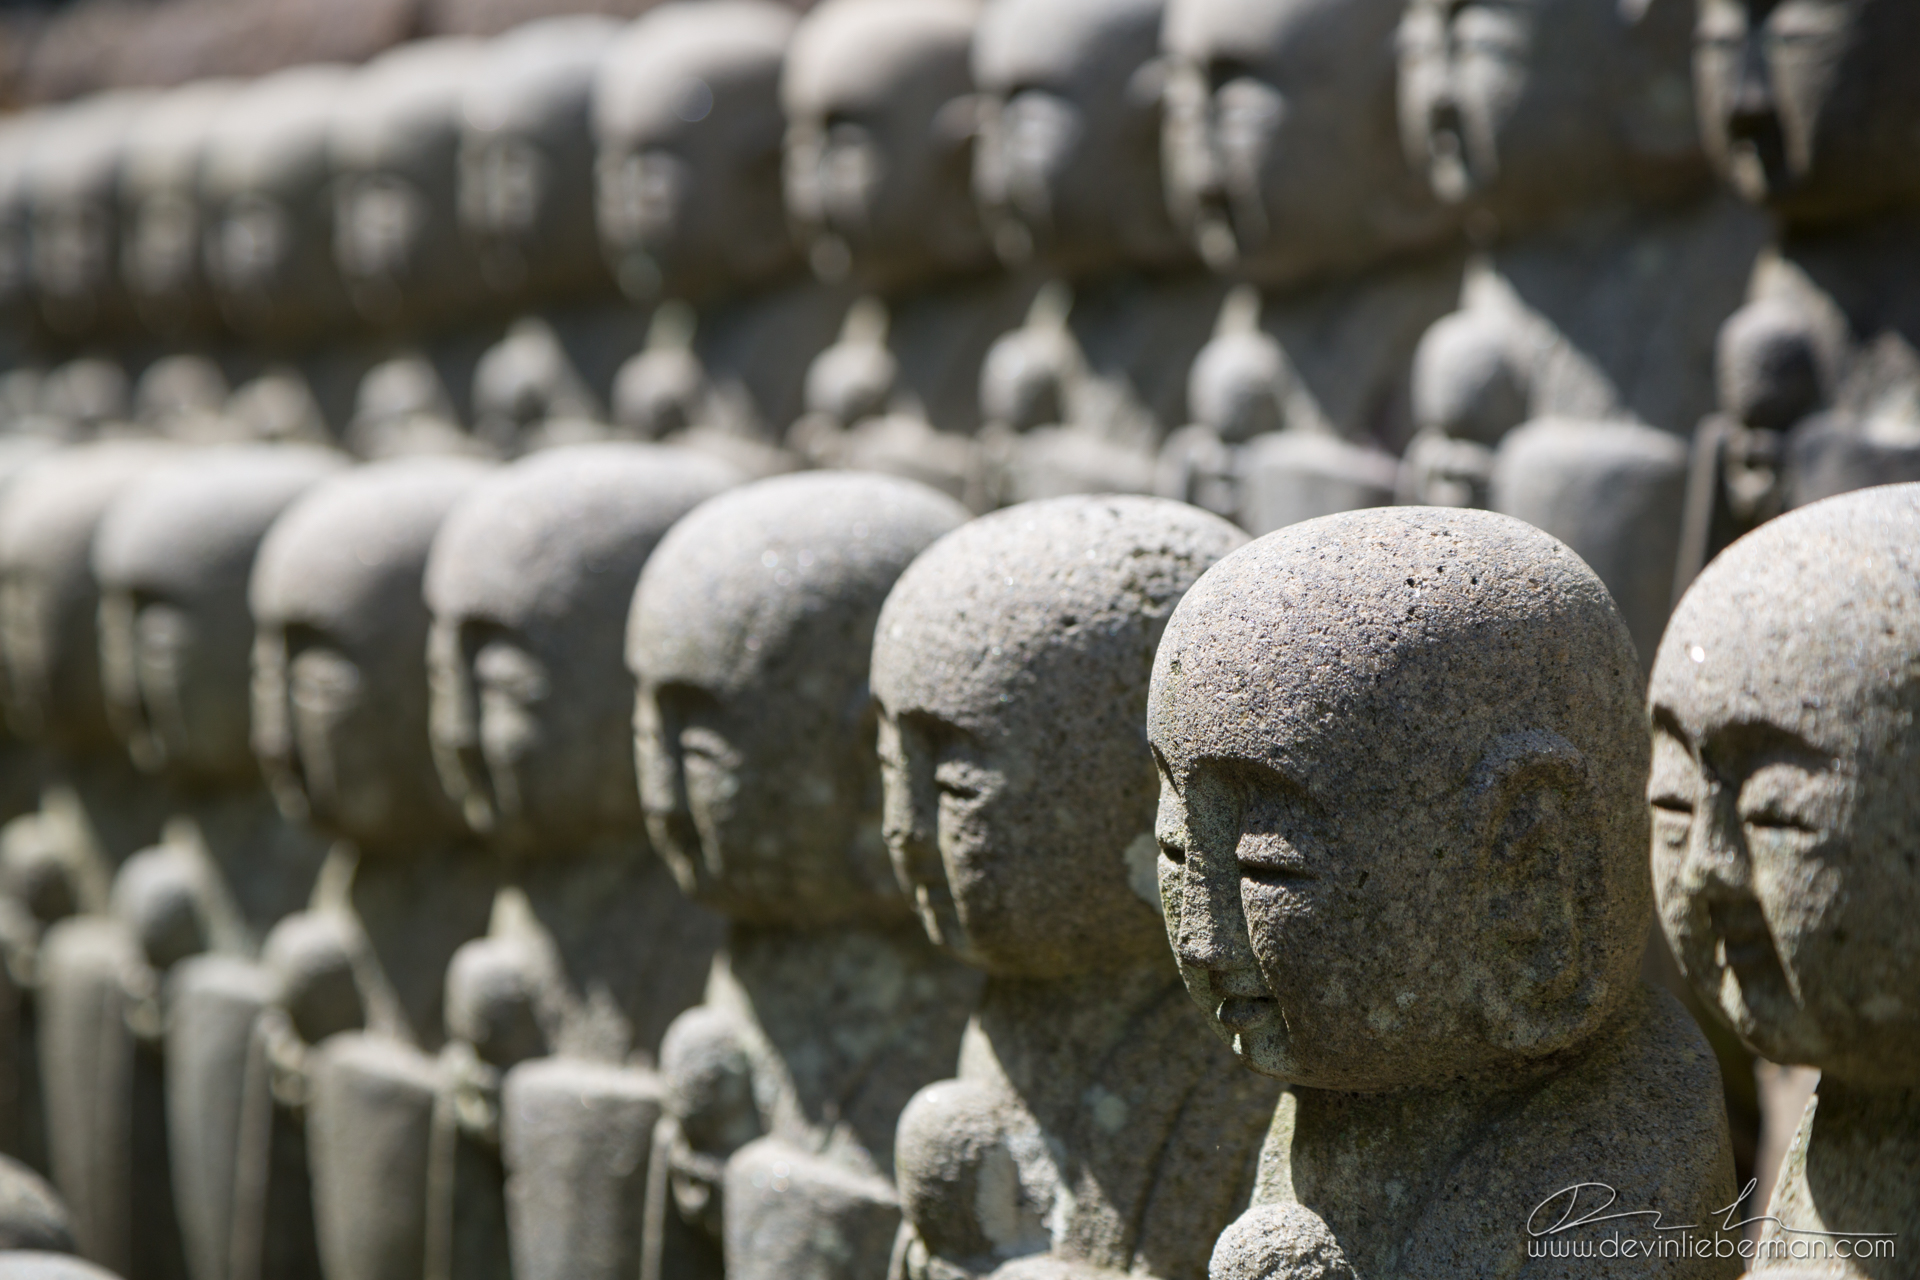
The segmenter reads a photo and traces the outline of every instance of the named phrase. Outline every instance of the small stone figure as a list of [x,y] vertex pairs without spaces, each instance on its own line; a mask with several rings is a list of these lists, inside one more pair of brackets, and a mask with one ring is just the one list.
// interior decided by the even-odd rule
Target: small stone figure
[[[1785,515],[1740,540],[1709,565],[1680,601],[1660,649],[1651,685],[1653,870],[1661,921],[1679,964],[1704,1000],[1722,1012],[1754,1052],[1772,1061],[1819,1067],[1818,1091],[1801,1119],[1770,1205],[1742,1205],[1744,1219],[1765,1215],[1755,1271],[1770,1276],[1910,1277],[1914,1263],[1887,1246],[1920,1230],[1920,1203],[1911,1174],[1920,1137],[1914,1066],[1920,1023],[1913,1009],[1915,875],[1907,856],[1917,821],[1910,762],[1916,746],[1910,673],[1920,641],[1920,613],[1914,598],[1920,485],[1906,484],[1837,497]],[[1847,1237],[1853,1261],[1833,1247]]]
[[1279,1087],[1235,1066],[1230,1049],[1202,1034],[1166,945],[1154,868],[1155,768],[1142,734],[1151,655],[1171,609],[1201,572],[1245,539],[1224,520],[1160,498],[1071,497],[1020,506],[968,524],[916,560],[890,595],[877,627],[872,684],[879,702],[889,850],[932,941],[989,975],[961,1049],[958,1077],[922,1089],[902,1115],[895,1156],[906,1221],[893,1263],[901,1280],[1021,1274],[1045,1258],[1059,1277],[1201,1276],[1218,1235],[1246,1205]]
[[1167,930],[1191,996],[1244,1064],[1292,1085],[1275,1114],[1254,1206],[1219,1241],[1209,1274],[1216,1280],[1256,1277],[1563,1275],[1566,1263],[1537,1256],[1575,1184],[1605,1183],[1629,1218],[1572,1229],[1574,1243],[1614,1229],[1644,1245],[1649,1255],[1590,1263],[1596,1275],[1722,1276],[1738,1269],[1724,1258],[1654,1255],[1658,1225],[1707,1224],[1734,1199],[1728,1129],[1714,1057],[1680,1003],[1637,977],[1652,911],[1645,862],[1643,679],[1629,634],[1598,578],[1561,543],[1515,519],[1484,512],[1391,508],[1329,516],[1271,534],[1220,561],[1181,600],[1155,658],[1147,731],[1161,768],[1159,880]]
[[1037,265],[1061,282],[1037,300],[1025,326],[998,339],[983,366],[982,404],[1003,456],[987,464],[1001,475],[993,497],[1016,501],[1077,492],[1152,492],[1155,456],[1166,433],[1190,420],[1186,403],[1187,368],[1212,331],[1226,285],[1207,272],[1168,214],[1161,179],[1162,68],[1158,58],[1163,0],[1072,0],[995,0],[985,7],[973,41],[973,74],[982,95],[973,184],[997,250],[1011,269]]
[[31,209],[30,259],[36,299],[46,328],[69,341],[126,341],[133,323],[131,303],[120,268],[121,236],[119,189],[122,162],[134,120],[151,105],[152,94],[121,92],[93,96],[50,111],[34,134],[26,182]]
[[650,1168],[643,1277],[720,1277],[736,1280],[884,1276],[901,1214],[892,1176],[895,1123],[914,1092],[951,1072],[980,978],[930,946],[898,889],[882,837],[874,707],[867,685],[875,622],[886,593],[915,554],[966,519],[959,505],[919,484],[877,475],[798,475],[765,480],[710,500],[674,526],[646,564],[635,600],[626,653],[638,683],[636,737],[642,801],[652,842],[687,895],[727,916],[730,928],[701,1005],[676,1018],[660,1049],[667,1096]]
[[[111,895],[112,915],[124,932],[122,970],[111,975],[126,1011],[101,1032],[93,1058],[127,1052],[128,1035],[162,1043],[173,1192],[193,1280],[226,1280],[243,1075],[254,1021],[271,997],[255,957],[271,926],[306,903],[327,846],[280,815],[263,785],[249,743],[247,663],[254,639],[246,592],[256,550],[279,512],[345,462],[331,452],[292,446],[241,446],[195,453],[133,485],[113,504],[95,537],[93,559],[101,594],[101,660],[108,716],[137,766],[166,780],[173,803],[160,843],[133,856],[116,874]],[[60,971],[43,973],[44,1001],[84,999],[110,1009],[116,990],[64,990]],[[98,1106],[126,1105],[101,1096]]]
[[0,373],[0,410],[11,419],[30,398],[41,368],[38,339],[44,336],[37,307],[34,303],[31,264],[31,209],[29,177],[35,137],[44,125],[46,112],[30,110],[10,115],[0,127],[0,356],[5,360],[5,372]]
[[473,826],[502,853],[505,882],[495,898],[490,935],[456,952],[448,978],[447,1027],[473,1055],[474,1094],[495,1094],[514,1274],[520,1280],[633,1280],[640,1262],[640,1211],[662,1089],[654,1064],[670,1019],[697,1002],[722,931],[718,917],[687,903],[647,844],[635,783],[622,637],[641,566],[674,520],[740,478],[726,466],[699,454],[639,444],[607,443],[563,447],[528,458],[484,482],[453,511],[435,542],[425,586],[435,619],[431,648],[434,744],[444,783]]
[[777,446],[799,412],[807,367],[839,327],[847,300],[843,290],[810,279],[789,235],[781,183],[780,148],[784,125],[779,90],[783,61],[797,21],[790,7],[765,0],[686,0],[654,9],[627,28],[600,70],[594,106],[601,241],[624,292],[640,306],[658,307],[646,349],[622,366],[614,389],[614,417],[622,428],[648,439],[665,439],[724,456],[756,475],[788,470],[795,464]]
[[417,458],[363,466],[316,487],[276,521],[257,557],[250,590],[255,623],[253,729],[255,752],[283,809],[337,840],[320,871],[309,910],[280,921],[262,948],[278,1005],[257,1024],[244,1102],[233,1274],[325,1276],[327,1280],[382,1280],[446,1274],[453,1224],[429,1213],[452,1202],[431,1184],[437,1108],[449,1094],[437,1055],[445,1040],[442,1014],[445,974],[456,947],[484,933],[498,880],[490,859],[471,839],[437,782],[429,744],[426,654],[430,619],[420,593],[431,540],[448,512],[487,471],[469,460]]
[[[124,862],[157,839],[171,801],[159,779],[138,772],[111,729],[103,693],[97,625],[100,597],[90,553],[100,521],[114,501],[150,471],[180,456],[158,442],[121,440],[71,447],[31,463],[9,483],[0,517],[0,653],[7,671],[0,687],[11,729],[42,749],[46,768],[38,811],[9,825],[0,841],[0,874],[7,896],[26,910],[9,928],[7,970],[17,983],[26,980],[24,1020],[36,1045],[51,1174],[66,1200],[81,1253],[128,1276],[178,1277],[181,1266],[164,1142],[158,1047],[106,1029],[126,1026],[127,1007],[116,978],[133,949],[124,927],[112,919],[111,889]],[[121,1047],[118,1056],[99,1053],[103,1034]],[[57,989],[76,998],[42,1000]]]
[[202,247],[206,219],[199,187],[200,165],[210,131],[239,85],[232,80],[191,81],[154,99],[130,125],[119,181],[120,221],[119,267],[136,315],[145,329],[174,341],[202,342],[219,332],[219,316],[205,268]]
[[907,474],[960,495],[977,467],[969,438],[983,424],[979,396],[983,363],[994,340],[1022,324],[1037,282],[1000,272],[971,194],[971,141],[977,128],[969,57],[979,7],[970,0],[934,0],[903,6],[880,0],[825,0],[803,19],[789,52],[781,90],[789,123],[785,147],[786,203],[817,277],[848,285],[866,295],[849,312],[839,340],[818,357],[806,380],[805,415],[789,434],[797,450],[818,464]]
[[1169,55],[1165,145],[1169,200],[1208,263],[1257,287],[1229,299],[1193,367],[1187,400],[1198,421],[1167,441],[1157,490],[1165,496],[1202,501],[1256,533],[1331,511],[1391,500],[1396,454],[1409,435],[1409,367],[1419,334],[1454,303],[1461,272],[1453,217],[1407,168],[1396,134],[1392,41],[1403,3],[1393,0],[1169,0],[1165,40]]

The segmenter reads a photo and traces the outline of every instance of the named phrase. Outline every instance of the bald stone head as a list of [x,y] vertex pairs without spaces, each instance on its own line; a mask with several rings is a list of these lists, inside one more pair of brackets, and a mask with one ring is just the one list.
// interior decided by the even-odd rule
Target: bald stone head
[[1404,0],[1169,0],[1164,39],[1169,58],[1165,147],[1169,200],[1208,263],[1274,287],[1361,268],[1396,252],[1437,243],[1450,233],[1453,221],[1404,161],[1397,138],[1393,39]]
[[149,93],[117,92],[96,95],[50,111],[36,130],[26,179],[31,210],[31,267],[42,320],[56,333],[72,338],[122,328],[130,321],[129,302],[120,270],[119,178],[132,125],[153,100]]
[[864,288],[905,288],[950,273],[977,270],[992,258],[970,192],[974,125],[970,57],[978,6],[971,0],[924,0],[904,5],[888,0],[825,0],[802,21],[789,53],[781,89],[788,125],[785,152],[786,203],[817,273],[830,280],[850,277]]
[[30,227],[31,211],[28,177],[35,138],[47,119],[44,111],[26,111],[10,117],[0,124],[0,321],[15,332],[30,332],[37,321],[30,259],[31,245]]
[[973,42],[972,69],[981,96],[980,136],[974,162],[974,187],[1002,258],[1017,263],[1032,255],[1058,270],[1077,271],[1181,264],[1191,252],[1168,215],[1159,166],[1163,69],[1157,58],[1165,0],[991,0],[984,8]]
[[257,554],[250,583],[250,605],[254,620],[252,733],[254,752],[286,814],[352,840],[371,855],[405,856],[461,830],[458,811],[439,786],[430,750],[426,658],[430,617],[421,592],[433,537],[448,513],[489,471],[483,463],[447,458],[417,458],[359,466],[312,489],[277,519]]
[[670,296],[696,301],[760,284],[797,265],[782,200],[780,148],[784,125],[779,96],[780,71],[796,21],[790,9],[768,0],[683,0],[654,9],[626,29],[602,66],[595,93],[594,126],[598,149],[598,215],[602,244],[624,292],[642,302]]
[[623,661],[624,631],[642,566],[671,525],[693,507],[738,482],[740,476],[718,460],[672,448],[626,443],[572,445],[539,453],[491,475],[455,508],[436,538],[426,577],[426,597],[435,619],[429,653],[432,682],[432,735],[443,782],[475,830],[531,851],[564,849],[605,833],[637,833],[642,829],[631,752],[631,680]]
[[354,74],[346,67],[318,63],[271,73],[233,94],[211,127],[200,175],[206,221],[203,252],[223,318],[243,335],[260,340],[289,340],[310,337],[348,323],[352,315],[349,297],[334,258],[334,177],[329,148],[332,125]]
[[359,316],[378,326],[407,326],[459,320],[487,295],[469,244],[461,235],[456,212],[461,111],[480,66],[480,42],[454,36],[397,45],[355,73],[336,111],[330,134],[330,157],[336,173],[333,253]]
[[1599,579],[1560,542],[1516,520],[1482,511],[1382,507],[1305,521],[1260,538],[1207,572],[1174,611],[1155,661],[1147,731],[1161,769],[1159,875],[1167,928],[1188,989],[1216,1030],[1253,1069],[1308,1087],[1358,1091],[1410,1088],[1507,1071],[1572,1048],[1604,1027],[1633,992],[1650,913],[1640,792],[1646,769],[1641,670],[1629,635]]
[[186,785],[257,785],[258,771],[249,747],[248,662],[254,635],[247,603],[248,582],[259,545],[279,513],[315,484],[345,467],[343,456],[302,446],[237,446],[195,452],[131,485],[110,507],[93,542],[92,560],[100,592],[100,657],[108,717],[137,765]]
[[4,695],[9,726],[20,735],[64,753],[88,753],[115,749],[102,694],[97,625],[100,595],[90,559],[101,520],[115,500],[145,476],[180,456],[172,446],[150,441],[116,440],[64,449],[26,465],[8,484],[0,511],[0,655],[5,667]]
[[594,222],[594,147],[591,127],[592,87],[621,27],[610,18],[582,14],[530,22],[488,42],[463,99],[458,200],[462,229],[476,247],[484,279],[498,292],[537,301],[605,290],[608,281]]
[[1757,1053],[1777,1062],[1809,1064],[1857,1085],[1910,1087],[1920,1075],[1913,1065],[1920,1042],[1920,942],[1911,926],[1920,898],[1913,854],[1920,802],[1912,777],[1920,750],[1920,602],[1913,589],[1920,566],[1920,484],[1866,489],[1795,510],[1744,537],[1713,561],[1683,596],[1660,647],[1651,682],[1653,869],[1661,921],[1684,973]]
[[1816,223],[1864,216],[1920,205],[1920,160],[1912,141],[1920,122],[1920,79],[1912,75],[1912,50],[1920,45],[1920,9],[1904,0],[1700,0],[1694,67],[1703,139],[1716,167],[1746,198],[1764,204],[1792,223]]
[[120,226],[119,267],[140,322],[152,331],[172,336],[203,333],[218,320],[201,250],[205,219],[199,186],[200,163],[216,119],[240,85],[227,79],[190,82],[159,95],[132,121],[119,180]]
[[1495,233],[1516,233],[1602,201],[1626,196],[1660,200],[1697,191],[1707,179],[1693,108],[1688,65],[1693,6],[1688,0],[1467,0],[1410,0],[1400,38],[1400,108],[1406,153],[1442,199],[1476,209]]
[[688,894],[735,918],[817,927],[848,920],[901,919],[907,915],[881,837],[875,711],[867,682],[876,620],[888,591],[914,556],[967,518],[958,503],[920,484],[871,474],[813,473],[762,480],[711,500],[677,523],[648,561],[633,602],[626,657],[639,687],[634,726],[641,796],[651,841]]
[[898,874],[932,939],[992,973],[1045,978],[1123,966],[1166,955],[1154,866],[1155,768],[1142,731],[1153,653],[1175,604],[1204,570],[1246,539],[1233,525],[1185,504],[1142,497],[1069,497],[1016,506],[972,522],[937,543],[913,563],[890,594],[876,631],[871,683],[880,706],[887,842]]

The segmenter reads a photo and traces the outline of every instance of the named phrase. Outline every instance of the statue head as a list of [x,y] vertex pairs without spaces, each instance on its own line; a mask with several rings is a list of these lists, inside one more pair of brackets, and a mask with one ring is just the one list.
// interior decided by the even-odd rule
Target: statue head
[[1920,902],[1911,849],[1920,807],[1911,779],[1920,747],[1920,607],[1911,588],[1920,565],[1920,484],[1860,490],[1790,512],[1740,539],[1708,565],[1683,596],[1660,646],[1651,681],[1653,874],[1661,922],[1683,973],[1756,1052],[1773,1061],[1814,1065],[1853,1084],[1910,1087],[1918,1077],[1912,1052],[1920,1043],[1920,1014],[1911,1001],[1920,958],[1910,921]]
[[1442,199],[1479,211],[1468,226],[1508,235],[1621,196],[1659,202],[1696,191],[1707,179],[1692,104],[1688,64],[1692,4],[1680,0],[1410,0],[1400,32],[1400,114],[1406,154]]
[[447,514],[489,470],[474,460],[423,457],[363,465],[315,486],[277,519],[257,553],[248,592],[254,621],[251,730],[255,754],[283,813],[357,842],[366,853],[415,853],[462,830],[458,810],[438,785],[429,741],[426,657],[430,619],[421,591],[431,541]]
[[35,132],[26,179],[30,214],[30,262],[42,321],[54,332],[69,338],[125,328],[132,318],[120,268],[120,206],[117,192],[132,124],[152,103],[152,94],[115,92],[96,95],[49,111]]
[[172,336],[197,335],[214,327],[218,320],[202,254],[204,215],[199,186],[200,164],[215,122],[239,86],[234,80],[193,81],[160,94],[131,122],[120,178],[120,272],[139,319],[149,330]]
[[1762,203],[1792,222],[1818,222],[1852,218],[1920,203],[1920,164],[1911,141],[1920,123],[1920,88],[1911,72],[1910,50],[1920,43],[1920,11],[1901,0],[1700,0],[1694,67],[1703,139],[1715,166],[1747,199]]
[[674,526],[645,565],[634,600],[627,642],[627,662],[637,682],[635,740],[643,808],[652,844],[689,895],[735,918],[818,926],[847,921],[907,917],[881,835],[875,711],[868,681],[875,623],[888,591],[916,554],[967,518],[958,503],[920,484],[871,474],[811,473],[759,481],[709,500]]
[[791,9],[767,0],[683,0],[653,9],[624,30],[601,68],[594,101],[598,216],[601,241],[623,291],[643,303],[670,296],[696,301],[767,281],[796,265],[782,198],[779,155],[783,125],[779,94],[782,61],[796,21]]
[[1562,544],[1522,522],[1483,511],[1401,507],[1346,512],[1279,529],[1227,557],[1201,578],[1175,610],[1156,656],[1146,724],[1161,775],[1159,877],[1167,930],[1189,991],[1213,1028],[1255,1070],[1308,1087],[1367,1092],[1425,1086],[1516,1071],[1570,1050],[1611,1022],[1634,992],[1651,911],[1645,866],[1643,682],[1633,642],[1599,579]]
[[316,63],[271,73],[233,93],[211,128],[201,168],[205,264],[224,320],[245,336],[262,341],[299,340],[338,330],[352,319],[350,300],[333,254],[335,202],[329,143],[333,122],[354,75],[348,68]]
[[414,326],[467,318],[487,294],[469,244],[461,234],[457,216],[457,184],[462,106],[480,65],[480,43],[461,37],[443,37],[398,45],[355,73],[336,110],[331,131],[331,161],[335,172],[334,257],[358,314],[379,326]]
[[173,447],[153,440],[110,440],[66,448],[30,462],[8,483],[0,513],[0,659],[5,665],[0,691],[11,731],[63,754],[79,755],[115,750],[102,691],[97,625],[101,595],[91,565],[92,544],[102,519],[115,500],[149,473],[180,456]]
[[621,28],[611,18],[583,14],[529,22],[487,42],[463,98],[458,200],[461,226],[478,251],[482,276],[498,292],[538,300],[605,292],[608,280],[595,229],[591,109],[595,79]]
[[1202,571],[1246,539],[1233,525],[1192,507],[1163,499],[1125,496],[1060,498],[1016,506],[970,522],[916,558],[889,596],[876,630],[871,681],[880,710],[886,838],[896,871],[932,939],[992,973],[1042,977],[1124,966],[1165,957],[1152,833],[1158,782],[1143,730],[1151,658],[1173,607]]
[[974,162],[974,189],[1002,258],[1017,264],[1032,255],[1064,271],[1109,269],[1116,264],[1154,267],[1181,264],[1191,251],[1168,215],[1161,179],[1160,143],[1163,67],[1158,57],[1164,0],[993,0],[983,10],[973,41],[972,70],[979,93],[979,135]]
[[1169,0],[1164,39],[1168,55],[1165,155],[1168,199],[1209,264],[1275,287],[1362,268],[1399,251],[1436,244],[1453,230],[1451,218],[1406,164],[1397,142],[1393,39],[1403,0]]
[[30,333],[38,321],[31,261],[31,213],[29,177],[35,137],[45,123],[44,111],[28,111],[9,117],[0,126],[0,321],[11,334]]
[[683,450],[631,443],[570,445],[541,452],[487,477],[455,508],[436,537],[427,572],[426,597],[435,619],[429,649],[433,744],[443,783],[473,829],[519,851],[564,850],[606,833],[641,833],[642,823],[633,773],[631,695],[633,684],[622,659],[625,628],[640,570],[668,528],[686,512],[739,480],[724,463]]
[[93,541],[92,563],[99,590],[99,658],[108,719],[137,766],[190,786],[258,785],[258,770],[249,746],[248,665],[254,629],[247,605],[248,581],[259,544],[280,512],[320,480],[343,469],[346,459],[330,451],[289,445],[224,447],[195,452],[131,484],[110,506]]
[[970,191],[975,121],[969,60],[978,6],[971,0],[925,0],[905,5],[886,0],[825,0],[800,23],[787,58],[780,94],[786,109],[785,178],[787,207],[817,274],[830,281],[849,277],[863,287],[884,290],[985,267],[992,258]]

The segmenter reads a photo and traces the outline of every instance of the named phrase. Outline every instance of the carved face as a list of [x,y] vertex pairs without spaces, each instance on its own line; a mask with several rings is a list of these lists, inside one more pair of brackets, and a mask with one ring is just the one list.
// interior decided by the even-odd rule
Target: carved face
[[190,602],[165,600],[118,588],[102,595],[100,627],[102,674],[109,715],[135,763],[147,769],[167,768],[178,777],[243,777],[251,772],[247,690],[235,673],[244,670],[248,636],[245,616],[221,618],[194,609]]
[[308,819],[326,829],[346,834],[377,833],[390,826],[398,806],[388,734],[383,725],[376,655],[361,653],[341,638],[309,626],[279,627],[263,621],[257,632],[253,654],[253,747],[277,799],[290,816]]

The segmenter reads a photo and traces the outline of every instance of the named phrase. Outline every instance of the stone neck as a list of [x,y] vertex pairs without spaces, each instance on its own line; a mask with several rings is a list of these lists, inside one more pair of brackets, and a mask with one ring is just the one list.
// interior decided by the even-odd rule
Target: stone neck
[[1081,1082],[1096,1075],[1109,1055],[1129,1042],[1143,1016],[1172,998],[1184,999],[1180,978],[1170,959],[1153,957],[1116,969],[1107,968],[1053,977],[988,975],[973,1023],[991,1046],[998,1064],[1018,1092],[1079,1095]]
[[52,763],[41,793],[41,814],[66,832],[63,856],[69,859],[79,908],[84,912],[104,912],[114,874],[129,857],[158,841],[171,798],[162,781],[138,771],[122,753],[110,751],[64,758]]

